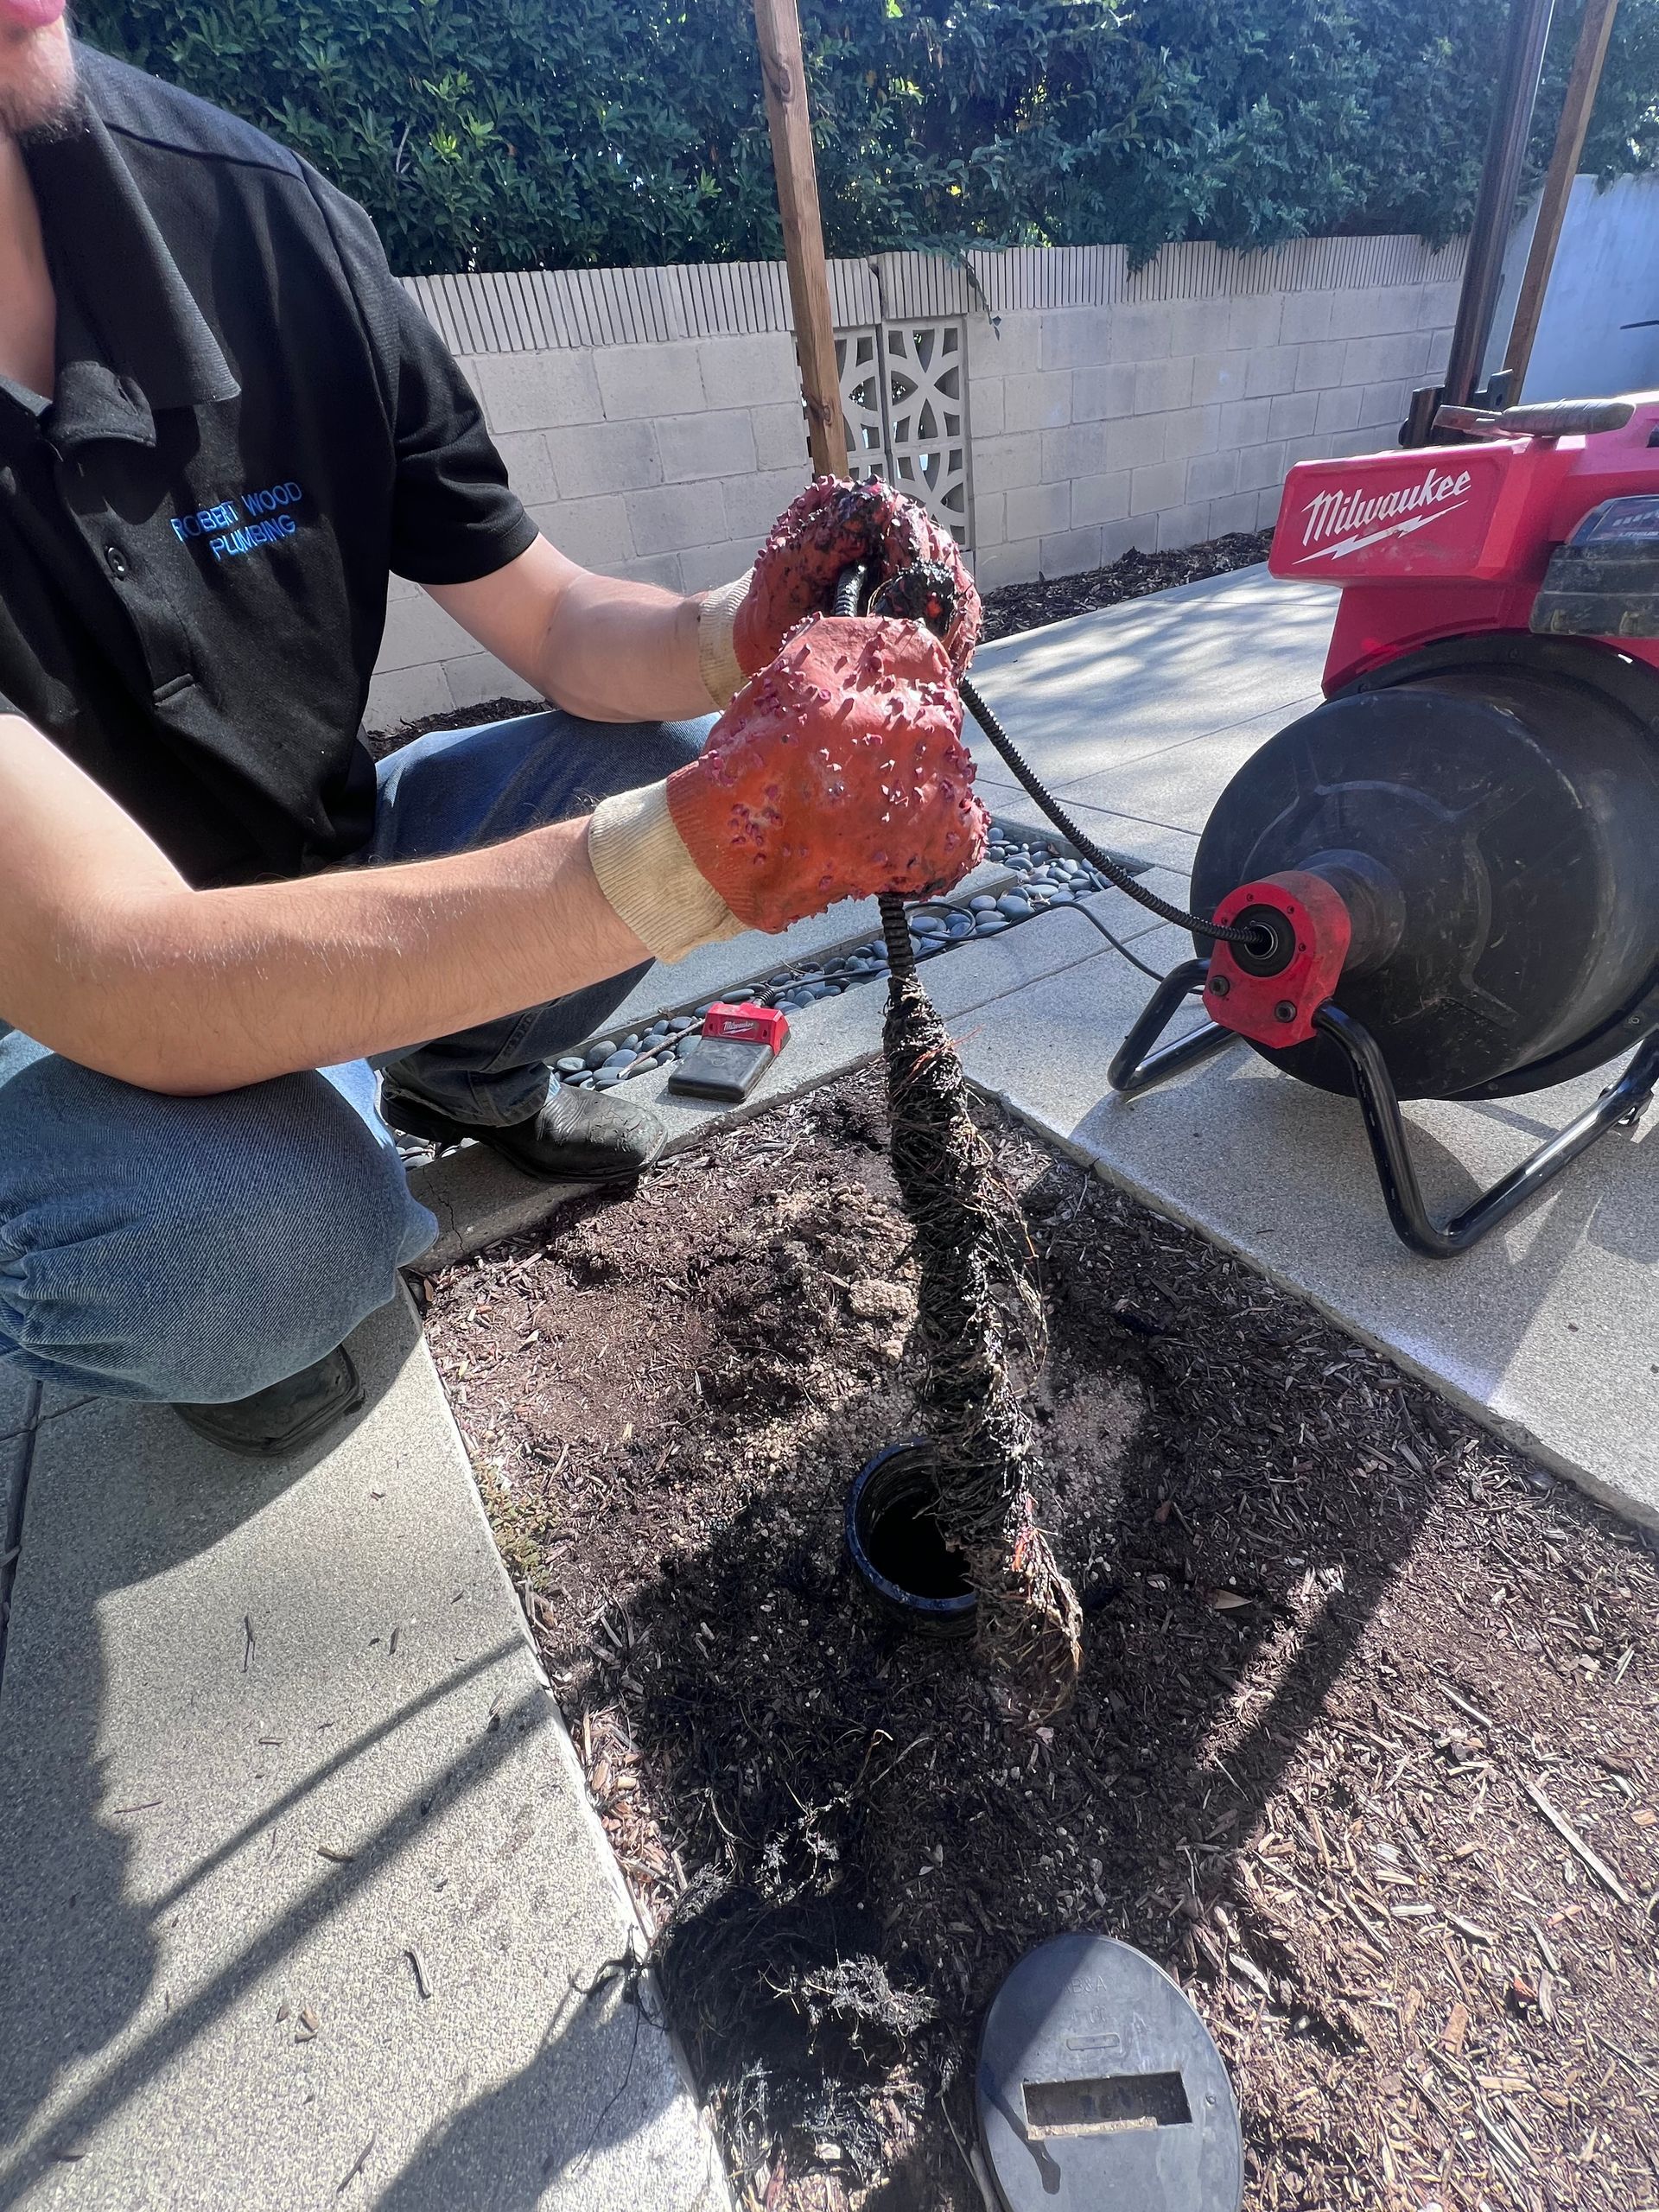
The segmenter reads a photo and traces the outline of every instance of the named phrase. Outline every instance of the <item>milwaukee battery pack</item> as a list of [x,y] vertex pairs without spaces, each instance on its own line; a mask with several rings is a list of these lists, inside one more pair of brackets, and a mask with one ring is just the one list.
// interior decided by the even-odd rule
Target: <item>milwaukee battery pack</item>
[[788,1039],[789,1025],[782,1011],[747,1001],[715,1004],[704,1017],[702,1033],[693,1050],[678,1063],[666,1086],[671,1092],[737,1103],[747,1097]]

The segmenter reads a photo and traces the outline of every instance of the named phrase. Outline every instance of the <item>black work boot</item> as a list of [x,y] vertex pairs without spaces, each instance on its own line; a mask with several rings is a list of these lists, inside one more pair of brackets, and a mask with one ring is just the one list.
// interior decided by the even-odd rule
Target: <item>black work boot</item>
[[472,1139],[492,1147],[527,1174],[543,1180],[608,1183],[632,1180],[655,1162],[661,1152],[667,1135],[659,1119],[646,1108],[627,1103],[607,1093],[580,1091],[554,1084],[538,1112],[525,1121],[504,1127],[472,1123],[459,1119],[385,1080],[382,1084],[381,1113],[391,1128],[448,1147]]
[[294,1376],[236,1402],[212,1404],[175,1404],[174,1409],[183,1422],[223,1450],[258,1459],[279,1459],[305,1448],[361,1408],[365,1392],[348,1352],[341,1346]]

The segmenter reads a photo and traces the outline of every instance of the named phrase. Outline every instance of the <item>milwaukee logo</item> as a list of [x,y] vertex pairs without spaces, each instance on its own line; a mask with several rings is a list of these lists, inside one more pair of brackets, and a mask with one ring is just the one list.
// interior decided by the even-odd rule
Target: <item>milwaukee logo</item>
[[1368,497],[1364,489],[1323,491],[1309,503],[1304,518],[1302,543],[1312,550],[1299,557],[1302,561],[1348,555],[1392,537],[1406,537],[1466,505],[1472,480],[1468,471],[1442,473],[1433,467],[1414,483]]

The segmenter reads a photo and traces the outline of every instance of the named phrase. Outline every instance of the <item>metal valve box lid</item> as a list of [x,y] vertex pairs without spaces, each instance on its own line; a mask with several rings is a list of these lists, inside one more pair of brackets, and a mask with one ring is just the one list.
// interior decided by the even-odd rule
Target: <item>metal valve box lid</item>
[[990,2006],[982,2035],[977,2081],[978,2117],[987,2158],[1006,2212],[1239,2212],[1244,2177],[1239,2117],[1225,2067],[1205,2024],[1173,1980],[1145,1955],[1105,1936],[1080,1932],[1057,1936],[1032,1951],[1008,1976]]

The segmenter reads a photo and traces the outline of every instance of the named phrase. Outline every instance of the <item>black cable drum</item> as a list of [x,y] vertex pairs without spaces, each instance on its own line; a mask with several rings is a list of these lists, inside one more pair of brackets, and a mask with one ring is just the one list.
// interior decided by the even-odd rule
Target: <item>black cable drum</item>
[[[1652,672],[1599,649],[1522,639],[1514,649],[1471,640],[1438,648],[1392,680],[1384,673],[1328,701],[1267,742],[1220,795],[1200,842],[1193,878],[1193,906],[1206,913],[1238,884],[1288,868],[1311,869],[1335,883],[1357,918],[1356,948],[1334,999],[1376,1037],[1402,1096],[1495,1096],[1547,1087],[1632,1048],[1659,1020],[1659,685]],[[1264,1056],[1319,1088],[1351,1090],[1345,1059],[1324,1039]]]

